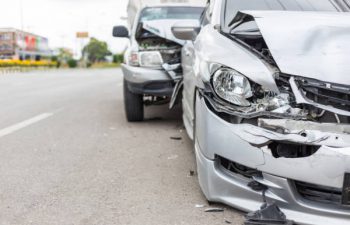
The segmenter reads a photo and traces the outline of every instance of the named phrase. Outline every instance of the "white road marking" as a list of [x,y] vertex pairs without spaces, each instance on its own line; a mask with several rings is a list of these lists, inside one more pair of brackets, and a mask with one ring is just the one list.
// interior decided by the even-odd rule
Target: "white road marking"
[[123,86],[123,83],[119,83],[118,82],[117,87],[119,87]]
[[27,120],[26,120],[11,126],[0,130],[0,138],[13,133],[24,128],[40,121],[48,118],[55,114],[51,113],[44,113]]

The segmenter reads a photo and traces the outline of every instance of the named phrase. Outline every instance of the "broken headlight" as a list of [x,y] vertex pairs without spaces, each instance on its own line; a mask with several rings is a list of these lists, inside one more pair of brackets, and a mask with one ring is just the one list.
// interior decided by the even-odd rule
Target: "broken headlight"
[[159,51],[147,51],[145,52],[140,52],[139,54],[140,66],[146,67],[157,68],[161,68],[161,67],[163,63],[162,57]]
[[250,106],[250,102],[246,99],[252,97],[252,91],[250,83],[248,79],[244,76],[238,72],[232,69],[226,68],[219,68],[214,74],[212,78],[212,83],[215,93],[221,98],[233,104],[241,106]]

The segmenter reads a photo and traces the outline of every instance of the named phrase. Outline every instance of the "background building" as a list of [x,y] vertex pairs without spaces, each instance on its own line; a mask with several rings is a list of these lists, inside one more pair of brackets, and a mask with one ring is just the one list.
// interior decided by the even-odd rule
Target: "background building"
[[51,56],[51,51],[48,45],[48,39],[44,37],[30,33],[15,29],[9,28],[0,28],[0,59],[18,59],[25,60],[23,59],[39,60],[43,58],[47,58]]

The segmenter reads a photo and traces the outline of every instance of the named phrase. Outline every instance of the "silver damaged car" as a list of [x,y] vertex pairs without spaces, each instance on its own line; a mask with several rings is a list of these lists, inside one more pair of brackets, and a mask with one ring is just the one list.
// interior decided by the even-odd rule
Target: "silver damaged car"
[[[176,23],[171,30],[176,37],[187,41],[182,52],[183,82],[183,120],[189,136],[194,139],[199,181],[202,191],[210,202],[221,202],[245,211],[253,212],[274,203],[281,210],[280,219],[291,220],[298,224],[329,225],[350,224],[350,23],[350,16],[345,2],[327,0],[212,0],[208,4],[198,24]],[[272,223],[253,223],[246,224],[270,224]]]

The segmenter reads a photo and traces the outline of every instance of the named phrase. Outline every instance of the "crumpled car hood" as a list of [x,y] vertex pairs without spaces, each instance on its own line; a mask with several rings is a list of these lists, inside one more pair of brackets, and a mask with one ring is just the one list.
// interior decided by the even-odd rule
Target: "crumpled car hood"
[[[176,20],[170,19],[165,19],[161,20],[157,20],[147,21],[143,22],[143,28],[148,31],[158,36],[175,42],[181,45],[184,45],[185,41],[183,40],[177,39],[173,34],[171,30],[171,28],[176,22],[180,22],[179,21],[177,18]],[[183,21],[194,21],[192,20],[180,20]]]
[[340,83],[350,85],[350,14],[346,13],[330,13],[308,12],[265,11],[243,11],[236,16],[245,14],[254,18],[267,45],[281,72],[294,75],[312,78],[334,83]]

